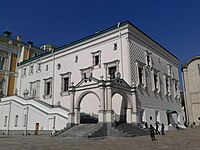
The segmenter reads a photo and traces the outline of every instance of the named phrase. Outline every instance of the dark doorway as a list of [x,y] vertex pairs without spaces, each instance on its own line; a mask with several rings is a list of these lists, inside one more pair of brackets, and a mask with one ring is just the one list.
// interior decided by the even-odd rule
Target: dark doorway
[[80,123],[83,124],[94,123],[98,123],[98,116],[97,116],[93,114],[89,114],[82,112],[80,114]]

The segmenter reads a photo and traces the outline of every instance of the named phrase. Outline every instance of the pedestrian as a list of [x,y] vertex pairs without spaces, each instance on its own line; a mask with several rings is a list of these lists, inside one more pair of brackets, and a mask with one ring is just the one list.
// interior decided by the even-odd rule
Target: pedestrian
[[155,129],[150,123],[150,129],[149,127],[150,134],[150,138],[151,136],[152,141],[155,140],[155,131],[154,133]]
[[159,127],[159,123],[158,122],[154,123],[156,124],[156,130],[155,131],[156,135],[159,134],[160,136]]
[[164,129],[165,127],[163,123],[162,122],[161,129],[161,134],[164,135]]
[[54,135],[56,132],[56,130],[54,126],[53,129],[51,133],[51,135]]
[[148,129],[148,124],[149,123],[145,122],[145,129]]

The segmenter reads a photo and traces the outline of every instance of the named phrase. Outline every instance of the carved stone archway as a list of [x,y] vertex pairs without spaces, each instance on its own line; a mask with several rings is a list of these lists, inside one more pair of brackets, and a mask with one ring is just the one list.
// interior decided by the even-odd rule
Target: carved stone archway
[[69,125],[78,124],[80,124],[80,105],[83,98],[87,95],[91,93],[95,95],[99,100],[100,104],[100,108],[98,112],[98,119],[100,123],[106,123],[111,124],[115,123],[114,116],[114,112],[112,106],[112,97],[117,93],[119,94],[125,99],[127,104],[126,111],[127,116],[126,121],[128,123],[137,123],[137,119],[136,98],[136,90],[135,86],[130,86],[122,79],[117,78],[110,80],[112,79],[102,80],[104,79],[99,80],[95,78],[91,77],[89,78],[85,78],[83,79],[75,86],[72,85],[69,90],[70,96],[70,112],[68,116]]
[[85,96],[90,95],[88,94],[92,94],[96,96],[99,101],[99,104],[101,100],[99,96],[96,92],[90,90],[88,91],[84,91],[84,92],[80,94],[75,103],[75,124],[80,124],[81,118],[80,112],[81,106],[80,108],[81,103]]
[[[114,97],[117,94],[121,96],[122,97],[121,102],[120,113],[118,114],[115,112],[114,113],[114,121],[120,123],[131,123],[129,118],[131,118],[131,114],[132,108],[131,102],[129,97],[131,97],[127,95],[132,93],[128,93],[128,94],[121,90],[119,90],[115,91],[112,95],[112,100],[113,110],[115,111],[114,109],[114,103],[116,106],[115,102],[116,104]],[[119,105],[118,102],[117,105]]]

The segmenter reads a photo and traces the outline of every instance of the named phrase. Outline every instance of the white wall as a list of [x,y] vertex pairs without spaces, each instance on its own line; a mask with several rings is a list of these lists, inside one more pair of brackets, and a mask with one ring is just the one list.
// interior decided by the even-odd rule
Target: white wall
[[[51,121],[52,124],[49,124],[49,119],[51,119],[55,117],[55,128],[57,129],[61,129],[65,127],[67,123],[67,116],[68,112],[59,108],[49,108],[43,105],[42,105],[36,101],[32,100],[27,101],[15,96],[4,98],[3,98],[1,103],[0,104],[1,115],[0,130],[25,130],[26,128],[24,122],[24,115],[28,115],[28,119],[27,130],[35,130],[35,124],[39,122],[40,128],[38,129],[43,130],[51,130],[54,125],[54,120],[53,122]],[[18,122],[16,128],[15,125],[15,118],[17,114],[18,116]],[[5,116],[8,116],[6,127],[4,127],[5,120]],[[9,120],[10,117],[10,122]]]
[[[143,89],[138,87],[137,91],[138,105],[141,105],[144,109],[157,110],[164,110],[165,114],[167,109],[174,110],[180,112],[181,110],[179,98],[174,98],[173,87],[172,83],[170,88],[172,95],[167,97],[164,93],[163,75],[167,73],[167,66],[169,63],[172,67],[173,74],[173,78],[178,81],[178,60],[159,46],[146,37],[141,33],[131,27],[123,26],[120,31],[120,33],[118,29],[110,31],[104,34],[97,36],[93,38],[65,48],[52,54],[48,55],[38,59],[41,63],[42,69],[40,73],[36,73],[36,61],[32,61],[31,63],[34,63],[34,75],[28,75],[30,63],[19,66],[19,71],[23,69],[23,67],[27,66],[27,76],[22,79],[19,73],[18,83],[18,87],[20,92],[20,96],[23,96],[23,92],[26,88],[30,90],[30,86],[29,82],[32,81],[40,80],[40,100],[52,105],[60,101],[62,106],[69,108],[70,104],[70,95],[62,96],[60,95],[61,87],[61,78],[60,74],[71,72],[71,82],[74,82],[74,86],[81,80],[81,76],[80,69],[83,69],[92,66],[92,52],[101,51],[101,64],[100,68],[95,67],[92,72],[94,77],[99,79],[103,75],[105,80],[106,75],[106,71],[103,64],[109,62],[116,60],[120,60],[119,67],[119,72],[121,73],[121,77],[131,86],[132,82],[136,83],[137,78],[135,62],[138,61],[145,63],[145,50],[149,51],[152,55],[153,64],[153,68],[159,70],[161,74],[161,92],[158,94],[152,91],[151,83],[152,85],[151,76],[151,70],[150,68],[146,70],[147,80],[147,88]],[[55,76],[53,82],[53,98],[43,99],[44,89],[44,79]],[[88,106],[88,110],[84,110],[89,112],[90,101],[93,97],[87,96],[87,103],[85,99],[84,105]],[[118,46],[116,50],[114,50],[114,43],[117,43]],[[60,70],[57,69],[57,65],[58,65],[60,62],[61,66]],[[78,56],[78,61],[79,62],[75,63],[75,57]],[[166,118],[161,112],[161,119],[163,116],[165,122]],[[50,66],[48,67],[48,71],[46,71],[46,65]],[[115,102],[113,102],[113,106],[115,106]],[[151,122],[150,120],[147,121]]]

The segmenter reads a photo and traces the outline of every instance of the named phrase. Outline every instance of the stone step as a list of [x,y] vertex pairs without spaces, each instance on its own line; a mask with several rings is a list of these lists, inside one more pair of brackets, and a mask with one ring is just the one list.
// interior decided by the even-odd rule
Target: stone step
[[101,130],[102,127],[98,124],[79,124],[81,125],[77,125],[71,128],[60,134],[60,136],[65,137],[92,137],[101,136],[100,132],[101,133],[99,130]]
[[148,131],[133,125],[131,124],[123,123],[119,125],[114,128],[120,131],[122,131],[122,132],[127,134],[127,136],[140,136],[147,135],[150,133]]

